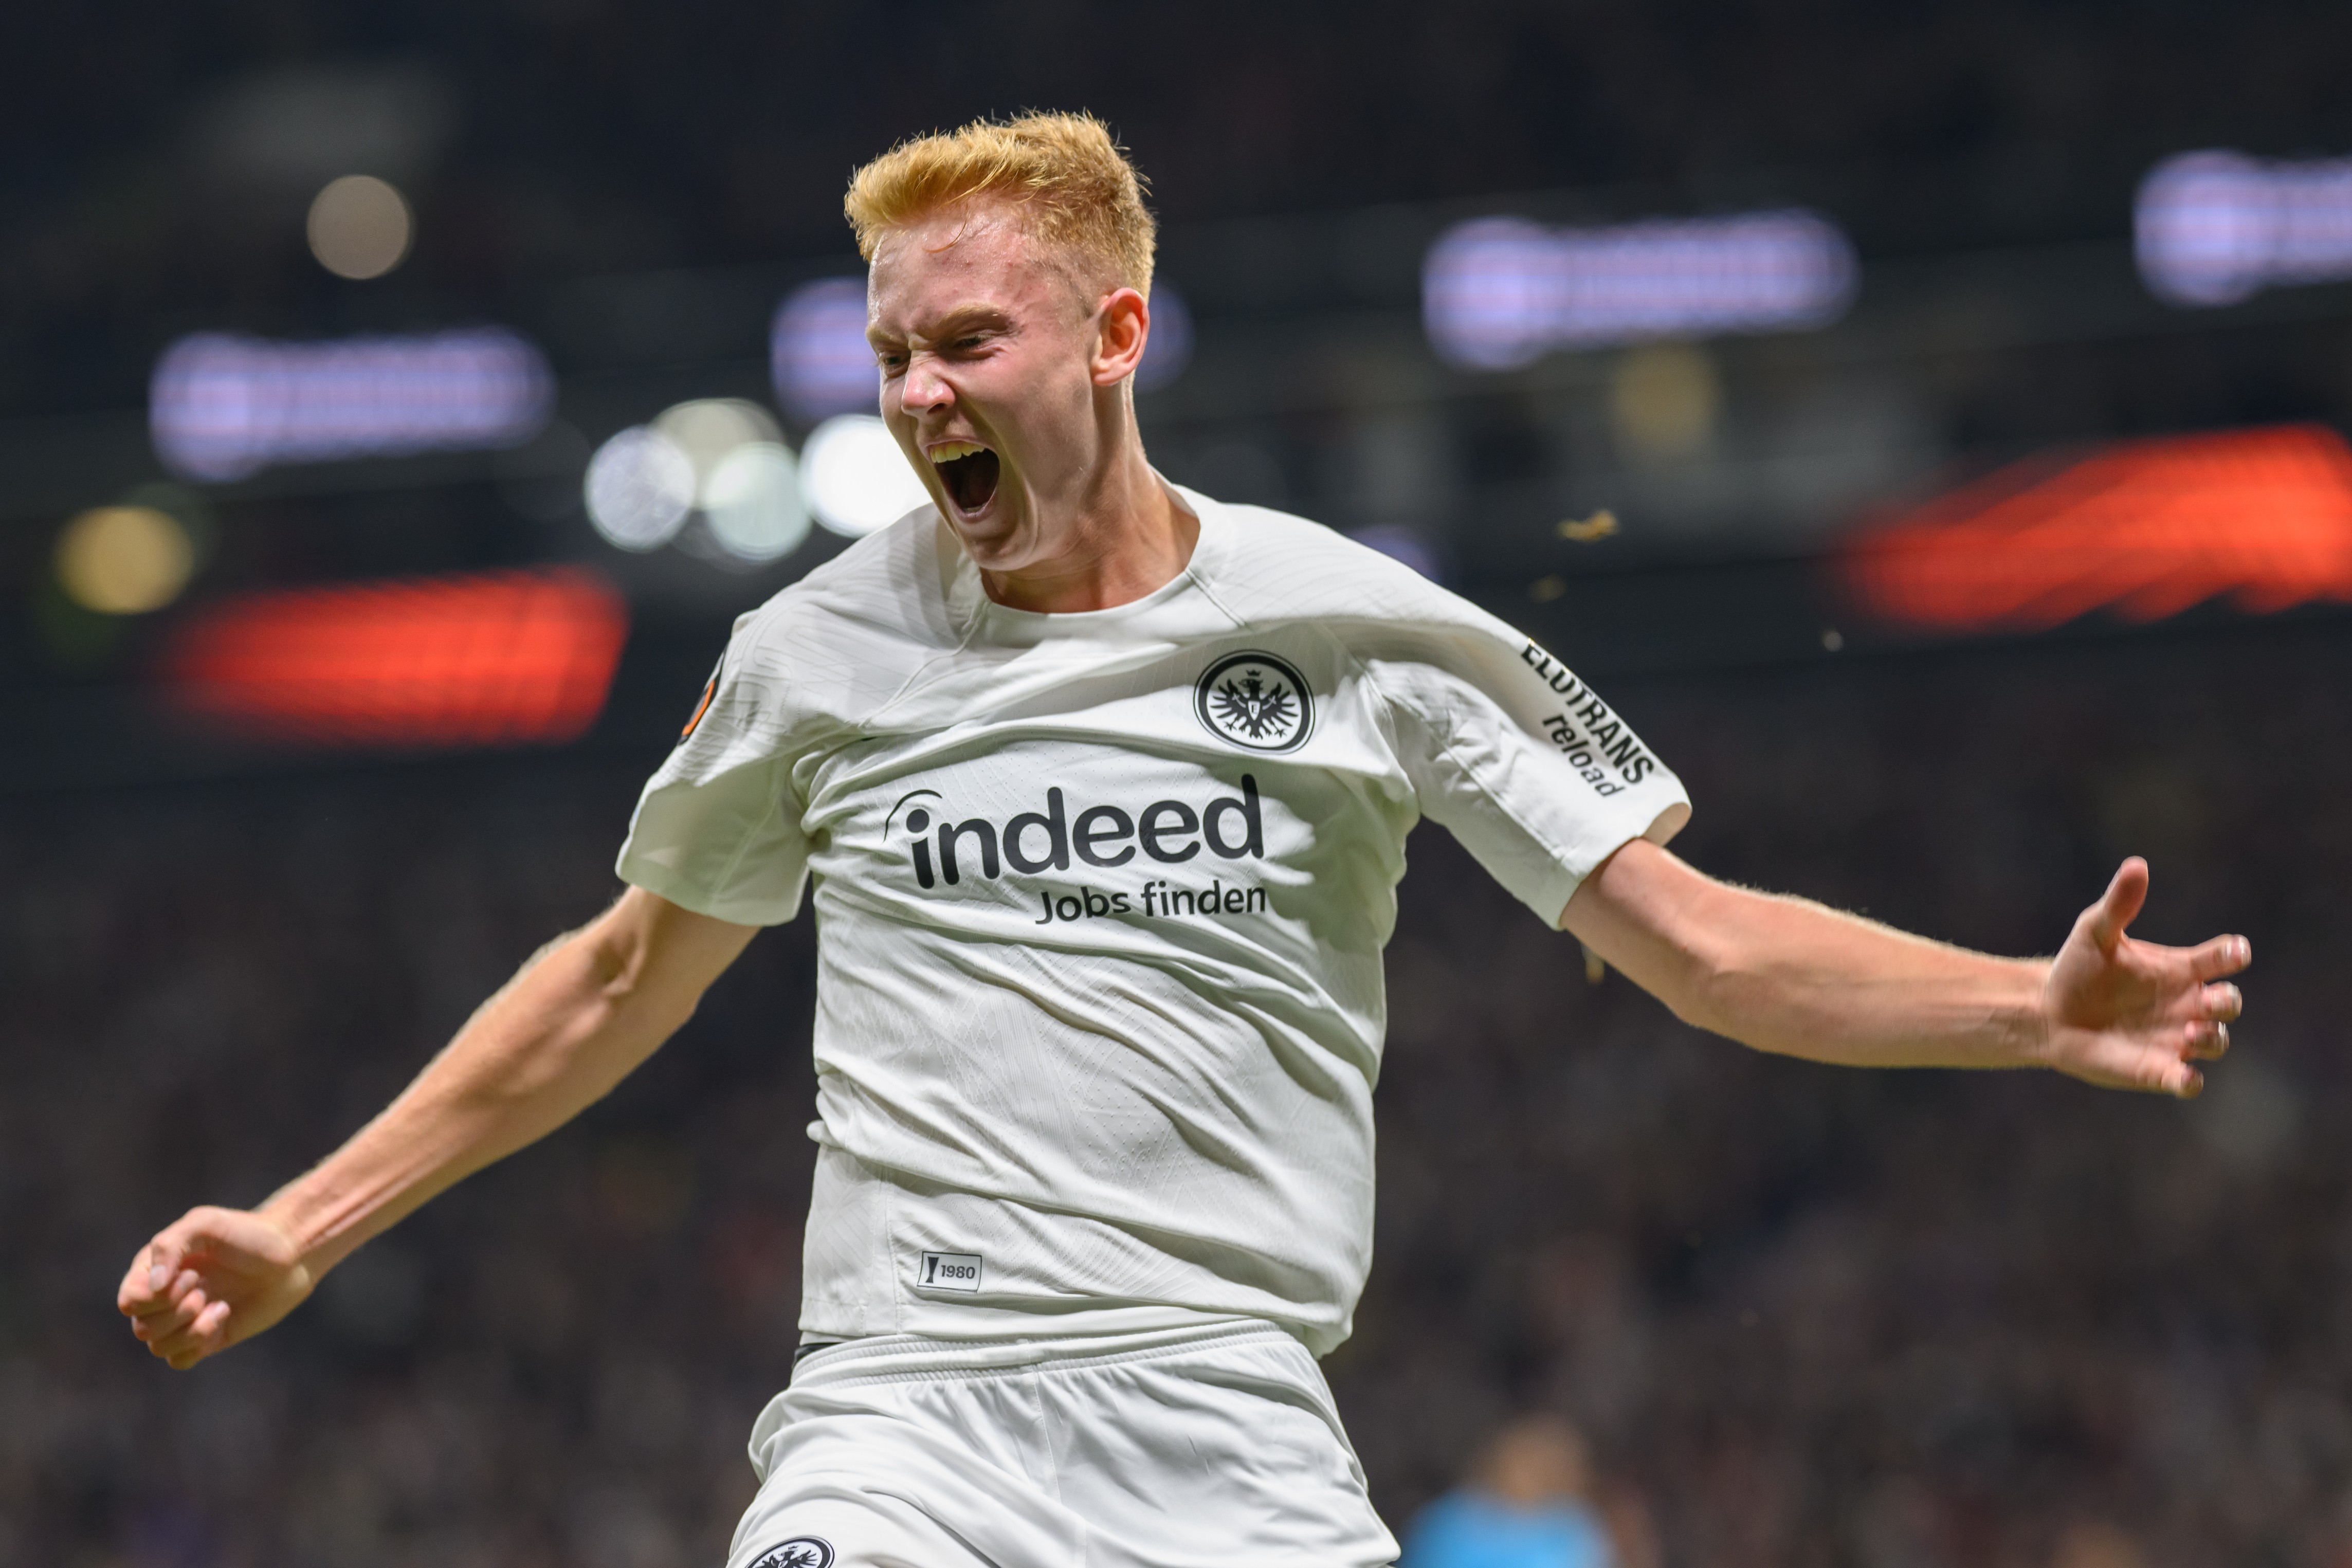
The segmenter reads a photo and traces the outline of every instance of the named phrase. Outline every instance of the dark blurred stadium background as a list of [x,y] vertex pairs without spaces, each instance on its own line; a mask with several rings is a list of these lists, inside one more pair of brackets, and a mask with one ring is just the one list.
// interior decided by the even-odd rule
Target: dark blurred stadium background
[[1139,407],[1171,477],[1358,531],[1526,626],[1606,689],[1693,786],[1696,862],[1996,951],[2046,951],[2125,852],[2155,861],[2152,936],[2245,931],[2260,954],[2240,1049],[2193,1106],[2119,1099],[2042,1079],[1848,1073],[1759,1058],[1693,1032],[1529,921],[1437,832],[1418,836],[1392,975],[1378,1263],[1354,1339],[1328,1365],[1383,1508],[1401,1527],[1515,1411],[1564,1412],[1591,1436],[1604,1491],[1663,1563],[2121,1567],[2352,1563],[2352,1189],[2341,993],[2352,828],[2352,14],[2339,5],[1651,5],[650,6],[564,0],[366,7],[16,7],[0,32],[0,1568],[715,1563],[751,1484],[741,1440],[787,1366],[809,1167],[811,930],[763,937],[670,1049],[589,1117],[362,1252],[280,1331],[184,1380],[148,1362],[110,1310],[131,1249],[192,1200],[252,1203],[368,1116],[537,943],[602,906],[625,817],[740,613],[839,549],[877,486],[824,336],[827,281],[858,275],[837,208],[847,170],[905,133],[1032,105],[1093,108],[1134,148],[1161,212],[1164,355]]

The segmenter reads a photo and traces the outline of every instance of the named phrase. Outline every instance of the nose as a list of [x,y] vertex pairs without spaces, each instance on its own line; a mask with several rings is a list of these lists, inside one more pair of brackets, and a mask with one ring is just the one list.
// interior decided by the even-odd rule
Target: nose
[[908,412],[919,413],[947,408],[954,400],[953,389],[940,374],[938,363],[928,354],[919,353],[911,356],[906,374],[901,377],[900,393],[902,405]]

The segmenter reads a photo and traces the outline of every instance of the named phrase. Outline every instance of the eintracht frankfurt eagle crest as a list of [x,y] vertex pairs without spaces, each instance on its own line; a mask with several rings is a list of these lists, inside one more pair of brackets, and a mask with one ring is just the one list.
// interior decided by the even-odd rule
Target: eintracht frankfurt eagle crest
[[1196,711],[1203,726],[1223,740],[1253,751],[1273,752],[1292,751],[1304,742],[1312,728],[1312,698],[1303,679],[1290,664],[1264,651],[1239,652],[1218,659],[1201,679],[1196,689]]

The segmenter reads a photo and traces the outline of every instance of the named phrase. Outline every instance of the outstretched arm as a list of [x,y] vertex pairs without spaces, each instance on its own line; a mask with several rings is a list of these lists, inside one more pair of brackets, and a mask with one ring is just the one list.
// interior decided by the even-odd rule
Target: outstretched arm
[[709,985],[740,953],[757,930],[697,914],[634,888],[595,921],[549,944],[482,1007],[395,1101],[325,1161],[249,1212],[199,1206],[157,1235],[135,1258],[119,1289],[118,1304],[152,1352],[181,1370],[270,1327],[302,1300],[336,1262],[448,1186],[552,1131],[606,1093],[686,1022]]
[[2099,901],[2083,912],[2054,960],[2005,960],[1937,942],[1799,899],[1760,893],[1715,881],[1658,846],[1634,839],[1584,881],[1563,911],[1560,924],[1688,1022],[1763,1050],[1832,1063],[1864,1066],[2049,1067],[2096,1084],[2193,1097],[2202,1087],[2194,1061],[2221,1056],[2242,998],[2225,979],[2250,963],[2251,946],[2242,936],[2221,936],[2187,950],[2144,942],[2125,934],[2148,890],[2147,863],[2127,858]]

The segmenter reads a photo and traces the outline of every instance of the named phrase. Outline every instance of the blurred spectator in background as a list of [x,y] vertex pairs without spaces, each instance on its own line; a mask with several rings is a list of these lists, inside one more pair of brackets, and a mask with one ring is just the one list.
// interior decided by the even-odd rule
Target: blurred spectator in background
[[1400,1568],[1624,1568],[1593,1500],[1589,1447],[1576,1428],[1557,1415],[1537,1414],[1515,1420],[1490,1439],[1464,1485],[1428,1505],[1416,1516],[1407,1534]]
[[2070,1526],[2060,1537],[2051,1561],[2053,1568],[2147,1568],[2147,1561],[2130,1536],[2115,1526],[2103,1521],[2083,1521]]

